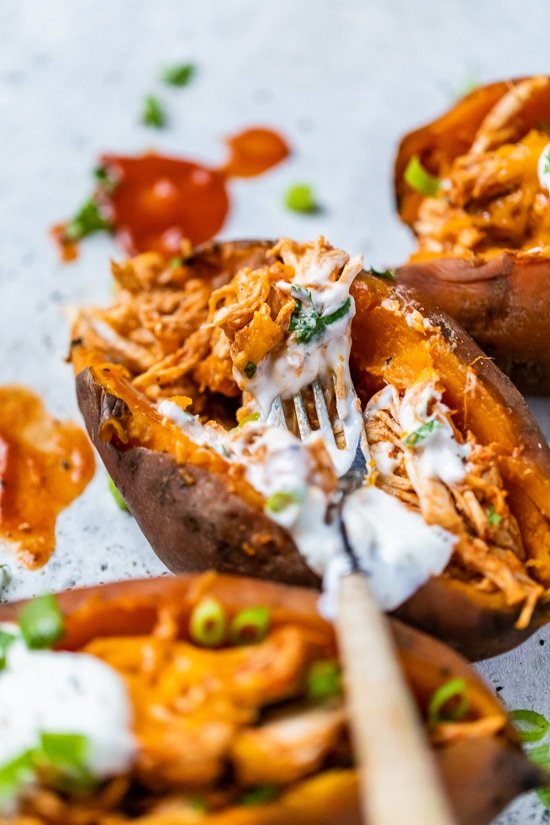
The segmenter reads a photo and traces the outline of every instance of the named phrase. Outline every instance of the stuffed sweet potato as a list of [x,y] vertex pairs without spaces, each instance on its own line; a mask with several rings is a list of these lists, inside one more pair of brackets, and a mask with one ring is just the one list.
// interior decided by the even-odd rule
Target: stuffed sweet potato
[[[319,617],[313,592],[213,573],[197,576],[136,581],[85,589],[0,608],[1,631],[12,639],[4,646],[0,679],[2,740],[0,744],[0,804],[6,824],[21,825],[119,825],[130,821],[151,825],[287,825],[360,824],[357,784],[332,626]],[[487,824],[517,795],[550,780],[548,776],[527,760],[501,705],[462,659],[438,642],[395,622],[393,628],[402,666],[422,716],[444,784],[461,825]]]
[[[112,308],[83,310],[75,318],[72,347],[79,403],[91,437],[116,485],[158,555],[176,572],[211,569],[317,587],[338,557],[339,533],[327,515],[336,480],[335,464],[354,454],[357,418],[366,430],[368,469],[365,485],[346,502],[343,515],[359,562],[366,571],[382,607],[446,640],[473,658],[491,655],[517,644],[549,616],[550,556],[550,453],[536,422],[516,389],[460,328],[446,316],[421,304],[413,292],[361,270],[361,264],[320,240],[315,244],[226,243],[209,245],[174,267],[153,254],[113,266],[119,289]],[[311,435],[302,443],[293,432],[292,407],[283,390],[309,385],[312,362],[317,370],[323,359],[334,362],[334,388],[322,385],[328,404],[340,417],[331,454]],[[284,408],[287,430],[270,424],[278,392]],[[319,287],[338,298],[326,312],[315,301]],[[359,401],[344,395],[348,358]],[[304,400],[314,428],[310,400],[303,388]]]
[[[413,228],[419,244],[407,263],[397,270],[399,279],[429,297],[456,319],[524,392],[550,394],[550,162],[546,156],[550,148],[550,77],[540,76],[487,85],[470,93],[440,118],[402,138],[395,165],[395,184],[398,210],[402,220]],[[436,178],[426,177],[424,170]]]

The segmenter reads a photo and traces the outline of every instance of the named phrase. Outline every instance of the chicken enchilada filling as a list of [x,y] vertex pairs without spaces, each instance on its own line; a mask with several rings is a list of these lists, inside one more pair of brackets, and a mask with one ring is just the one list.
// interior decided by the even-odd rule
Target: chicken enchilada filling
[[[75,322],[76,348],[83,346],[89,363],[117,362],[123,365],[133,386],[154,404],[162,417],[176,423],[192,441],[218,454],[231,467],[240,466],[248,483],[263,497],[265,514],[289,531],[309,567],[330,584],[342,570],[340,529],[326,517],[338,479],[351,464],[361,437],[368,464],[363,486],[346,500],[343,515],[358,563],[370,575],[373,588],[383,609],[395,609],[432,576],[442,574],[469,583],[481,592],[500,594],[506,605],[519,607],[517,627],[527,627],[537,602],[546,592],[526,551],[500,468],[501,454],[496,446],[478,441],[446,403],[445,377],[432,365],[373,380],[366,393],[359,381],[359,400],[353,392],[350,359],[355,303],[352,286],[362,267],[362,259],[352,259],[323,240],[302,244],[282,238],[258,265],[240,268],[232,278],[222,272],[210,279],[193,277],[183,261],[168,265],[154,255],[144,255],[112,268],[119,288],[112,308],[81,310]],[[416,309],[385,298],[380,307],[429,342],[441,333]],[[333,449],[321,437],[315,397],[316,381],[328,409],[334,437]],[[302,433],[297,397],[310,425],[306,436]]]

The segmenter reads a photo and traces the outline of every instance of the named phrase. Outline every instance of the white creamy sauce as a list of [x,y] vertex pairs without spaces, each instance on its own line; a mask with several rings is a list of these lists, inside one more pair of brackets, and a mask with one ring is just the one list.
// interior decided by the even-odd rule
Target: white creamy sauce
[[[321,318],[334,314],[349,300],[349,309],[342,317],[325,326],[322,332],[307,341],[298,341],[298,331],[290,331],[284,347],[277,349],[260,362],[253,377],[249,380],[238,370],[234,370],[234,376],[241,389],[246,390],[255,398],[263,421],[267,420],[275,398],[290,399],[317,380],[332,382],[338,376],[337,386],[344,388],[344,392],[336,393],[337,414],[344,428],[345,442],[342,448],[327,447],[339,476],[351,466],[362,430],[362,413],[354,391],[349,368],[351,344],[351,323],[355,313],[355,305],[350,293],[350,287],[363,265],[362,256],[357,256],[350,261],[344,252],[336,259],[333,255],[310,262],[307,266],[296,266],[294,283],[278,282],[277,287],[301,301],[304,308],[313,308]],[[343,269],[337,281],[330,280],[336,266]]]
[[[29,650],[20,638],[8,647],[6,668],[0,672],[0,767],[29,750],[39,746],[41,733],[67,733],[83,735],[87,738],[89,747],[87,767],[94,776],[100,779],[124,773],[131,766],[137,747],[132,732],[132,710],[126,687],[120,676],[109,666],[93,656],[81,653],[43,650]],[[2,626],[11,633],[14,628]]]
[[[398,410],[399,414],[399,422],[404,432],[410,434],[415,432],[422,426],[433,422],[433,429],[425,434],[417,443],[409,447],[405,444],[407,453],[413,452],[419,463],[419,470],[423,477],[437,478],[449,485],[455,484],[463,479],[466,474],[468,465],[467,460],[471,447],[466,443],[462,444],[457,441],[452,427],[447,418],[450,409],[441,401],[441,393],[431,384],[427,384],[420,396],[415,385],[406,391]],[[428,408],[433,403],[433,412],[429,415]]]
[[550,191],[550,143],[548,143],[543,150],[539,158],[538,165],[538,176],[541,187]]

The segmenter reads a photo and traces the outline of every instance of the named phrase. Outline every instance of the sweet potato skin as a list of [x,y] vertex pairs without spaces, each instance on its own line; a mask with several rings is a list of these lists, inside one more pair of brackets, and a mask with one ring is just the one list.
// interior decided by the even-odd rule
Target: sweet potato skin
[[[436,303],[460,323],[484,350],[525,394],[550,395],[550,259],[543,254],[508,250],[490,258],[475,262],[457,258],[445,257],[408,262],[397,268],[397,278]],[[467,95],[440,118],[406,135],[401,141],[395,162],[394,177],[396,204],[401,220],[412,227],[416,219],[423,196],[409,187],[404,180],[404,172],[411,157],[417,155],[428,170],[437,176],[457,157],[467,152],[481,123],[490,110],[521,79],[486,85]],[[543,87],[523,107],[517,118],[518,128],[524,133],[541,122],[546,122],[550,114],[550,88]]]
[[231,489],[228,479],[190,463],[179,464],[173,456],[138,446],[125,449],[115,443],[100,440],[99,429],[102,418],[115,408],[118,400],[95,380],[93,370],[87,369],[77,377],[77,396],[90,436],[110,474],[143,532],[161,559],[174,572],[191,572],[212,569],[305,586],[316,586],[320,581],[303,562],[289,535],[265,516],[263,511],[250,505]]
[[[171,452],[152,451],[140,445],[128,447],[113,440],[102,441],[99,431],[102,418],[115,408],[118,400],[103,384],[95,367],[82,370],[76,379],[78,400],[89,433],[107,469],[156,553],[174,573],[213,570],[270,579],[294,585],[320,586],[319,578],[305,565],[289,534],[264,515],[261,508],[244,500],[234,490],[226,473],[212,473],[191,463],[181,464]],[[353,287],[357,313],[353,323],[352,370],[360,396],[367,362],[372,358],[380,362],[379,373],[391,380],[385,350],[379,354],[371,351],[377,337],[391,314],[381,316],[380,304],[387,298],[395,299],[405,312],[421,312],[439,331],[432,356],[435,365],[444,375],[451,365],[455,371],[447,383],[448,403],[459,412],[463,427],[476,433],[483,443],[500,442],[508,450],[521,444],[521,473],[513,460],[515,486],[521,486],[550,519],[550,452],[537,423],[520,393],[455,321],[404,285],[394,286],[367,273]],[[482,659],[511,649],[549,619],[550,605],[541,603],[529,627],[519,632],[514,626],[521,609],[506,606],[501,598],[444,577],[431,580],[399,609],[398,617],[449,642],[471,659]],[[477,382],[471,404],[465,404],[465,378],[461,371],[467,367]],[[220,244],[206,249],[210,262],[220,253]],[[544,538],[550,552],[550,528],[546,525]],[[246,242],[239,242],[238,247],[243,252]]]
[[[68,591],[59,595],[58,600],[65,618],[66,634],[58,646],[63,649],[77,650],[99,636],[143,635],[151,632],[160,608],[176,605],[183,626],[197,600],[206,594],[216,597],[230,614],[249,606],[261,604],[271,608],[273,623],[290,620],[323,630],[335,645],[332,628],[316,612],[316,595],[312,591],[237,577],[221,576],[211,573],[203,576],[185,576],[126,582]],[[434,752],[444,784],[460,825],[487,825],[517,795],[548,782],[548,776],[524,757],[515,729],[509,723],[500,733],[438,747]],[[353,770],[330,771],[302,783],[277,803],[251,808],[233,808],[221,813],[203,816],[204,825],[285,825],[291,815],[299,825],[361,825],[356,780]],[[482,717],[503,712],[499,702],[462,658],[439,642],[393,620],[394,637],[408,681],[422,704],[444,680],[455,677],[465,678],[469,687],[470,702]],[[0,621],[14,621],[21,608],[21,603],[0,606]]]

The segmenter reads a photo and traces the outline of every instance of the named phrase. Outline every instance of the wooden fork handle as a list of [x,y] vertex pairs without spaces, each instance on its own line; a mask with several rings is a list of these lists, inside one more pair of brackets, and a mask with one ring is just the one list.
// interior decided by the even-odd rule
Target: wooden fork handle
[[337,623],[340,647],[343,660],[351,728],[359,764],[361,784],[361,801],[365,821],[370,825],[453,825],[455,821],[444,793],[422,724],[397,660],[397,654],[386,617],[379,610],[370,591],[367,580],[362,574],[353,573],[343,577],[340,583],[339,608]]

